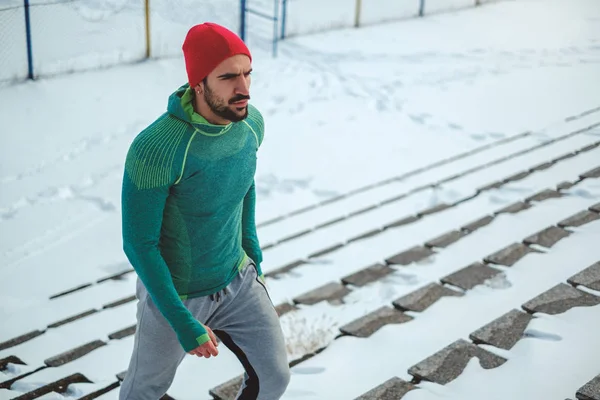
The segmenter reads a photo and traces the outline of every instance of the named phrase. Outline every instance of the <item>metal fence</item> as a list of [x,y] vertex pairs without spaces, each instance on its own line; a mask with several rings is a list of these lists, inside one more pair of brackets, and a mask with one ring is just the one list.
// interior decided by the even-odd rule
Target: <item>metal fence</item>
[[277,54],[277,42],[286,37],[301,35],[334,29],[363,26],[478,5],[490,0],[217,0],[0,0],[0,82],[25,80],[39,77],[100,68],[152,58],[181,56],[181,45],[188,29],[195,24],[207,21],[217,22],[235,31],[254,48],[261,47]]
[[14,81],[99,68],[140,61],[149,57],[161,58],[181,55],[181,46],[188,29],[195,24],[211,20],[239,32],[240,15],[239,0],[10,0],[0,0],[0,81]]

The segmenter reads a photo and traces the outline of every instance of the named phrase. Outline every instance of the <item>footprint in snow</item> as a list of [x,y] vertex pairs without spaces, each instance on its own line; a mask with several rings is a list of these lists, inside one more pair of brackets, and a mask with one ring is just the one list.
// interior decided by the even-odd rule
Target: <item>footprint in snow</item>
[[489,136],[495,139],[501,139],[506,137],[507,136],[503,133],[499,132],[489,132],[488,135]]
[[563,338],[559,335],[554,334],[546,332],[535,330],[537,329],[528,329],[523,333],[523,337],[527,338],[531,338],[552,341],[561,341],[562,339]]
[[504,273],[501,273],[489,279],[484,282],[484,285],[489,287],[493,289],[507,289],[511,287],[512,287],[512,285],[510,281],[509,281]]
[[432,118],[430,114],[421,114],[419,115],[409,115],[409,119],[410,118],[415,122],[421,124],[425,124],[425,123],[428,118]]
[[471,134],[470,136],[473,140],[480,141],[484,140],[486,139],[486,135],[482,134]]
[[585,189],[572,189],[568,191],[568,194],[573,196],[578,197],[585,199],[594,199],[598,197],[596,194]]

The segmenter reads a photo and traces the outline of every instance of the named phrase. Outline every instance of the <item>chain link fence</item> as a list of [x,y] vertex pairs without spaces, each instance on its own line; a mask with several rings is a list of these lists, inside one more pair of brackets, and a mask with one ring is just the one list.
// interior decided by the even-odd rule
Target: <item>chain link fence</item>
[[8,82],[58,74],[99,68],[142,60],[149,57],[160,58],[181,56],[181,45],[190,26],[207,21],[219,23],[240,34],[251,46],[276,51],[277,43],[281,38],[335,29],[363,26],[478,5],[496,0],[247,0],[0,0],[0,82]]
[[150,0],[150,33],[151,53],[152,57],[172,57],[182,55],[181,46],[189,28],[196,24],[209,21],[218,23],[235,32],[240,33],[240,21],[241,15],[240,0]]
[[462,9],[500,0],[325,0],[287,0],[287,10],[282,18],[285,22],[284,36],[289,37],[309,34],[336,29],[342,29],[377,24]]
[[0,0],[0,82],[8,82],[100,68],[139,61],[149,57],[163,58],[181,55],[181,46],[187,32],[192,25],[208,21],[219,23],[239,32],[240,14],[239,0],[10,0]]
[[0,3],[0,81],[8,81],[26,79],[28,75],[28,61],[27,50],[26,25],[23,8],[23,2],[20,0],[6,0]]

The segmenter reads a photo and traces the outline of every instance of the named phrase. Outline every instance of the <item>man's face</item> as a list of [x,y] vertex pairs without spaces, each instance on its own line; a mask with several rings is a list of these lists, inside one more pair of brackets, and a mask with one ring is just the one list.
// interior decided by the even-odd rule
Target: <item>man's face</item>
[[211,110],[215,115],[223,119],[233,122],[237,122],[246,118],[248,113],[248,100],[251,98],[249,94],[251,65],[250,59],[244,55],[236,55],[225,60],[210,73],[205,81],[199,85],[203,87],[203,95],[204,99]]

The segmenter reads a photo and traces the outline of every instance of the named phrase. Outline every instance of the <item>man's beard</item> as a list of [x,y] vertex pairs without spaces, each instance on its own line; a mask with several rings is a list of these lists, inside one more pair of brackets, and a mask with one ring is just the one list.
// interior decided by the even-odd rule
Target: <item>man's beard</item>
[[213,93],[209,86],[205,82],[204,98],[209,107],[214,114],[231,122],[238,122],[244,120],[248,114],[248,107],[244,106],[244,114],[239,114],[232,110],[229,105],[235,102],[246,99],[250,99],[250,96],[238,95],[229,100],[229,103],[218,97]]

